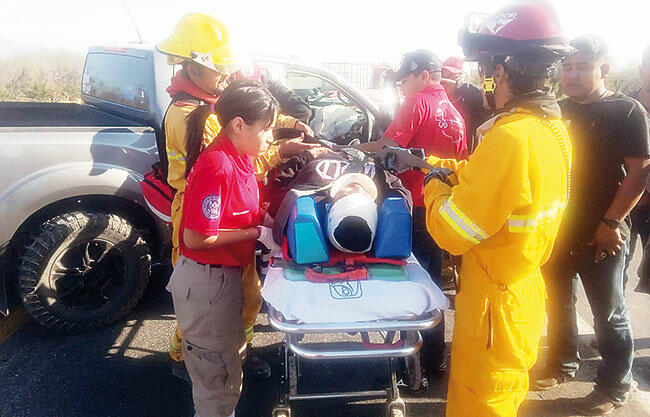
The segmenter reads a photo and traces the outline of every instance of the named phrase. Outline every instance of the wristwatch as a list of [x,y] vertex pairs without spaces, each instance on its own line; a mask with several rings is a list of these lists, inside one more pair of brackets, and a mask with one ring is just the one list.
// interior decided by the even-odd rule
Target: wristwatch
[[620,226],[621,222],[615,219],[603,218],[602,221],[603,225],[604,224],[608,227],[615,230]]

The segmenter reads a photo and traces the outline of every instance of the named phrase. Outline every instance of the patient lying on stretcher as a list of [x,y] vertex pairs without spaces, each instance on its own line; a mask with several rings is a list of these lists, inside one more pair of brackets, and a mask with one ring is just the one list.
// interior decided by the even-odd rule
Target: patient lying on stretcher
[[341,177],[341,188],[332,187],[329,199],[322,200],[332,205],[326,215],[321,214],[312,196],[298,197],[289,217],[282,257],[274,258],[264,283],[262,294],[265,300],[288,319],[314,323],[337,321],[362,321],[417,316],[435,309],[448,308],[448,300],[410,253],[410,216],[404,199],[398,197],[388,198],[389,203],[402,203],[402,221],[405,214],[408,221],[396,226],[386,226],[387,215],[394,215],[397,210],[385,210],[385,201],[379,207],[364,183],[348,174]]
[[266,185],[262,189],[261,201],[267,201],[267,211],[271,217],[275,217],[273,235],[274,239],[278,244],[282,243],[291,210],[300,196],[312,196],[320,209],[326,204],[334,223],[323,219],[324,230],[335,249],[346,252],[365,252],[369,250],[377,228],[377,211],[388,198],[402,198],[410,214],[412,203],[410,194],[398,178],[383,168],[382,164],[371,157],[355,150],[328,153],[324,156],[316,157],[307,152],[290,159],[269,172]]
[[[315,158],[307,152],[286,162],[270,172],[265,194],[270,202],[268,212],[275,216],[273,227],[274,242],[278,245],[286,244],[282,256],[273,260],[277,265],[281,264],[289,270],[307,271],[306,276],[315,280],[371,279],[376,278],[405,281],[404,260],[411,255],[411,196],[399,179],[384,169],[380,161],[376,162],[372,157],[354,150],[329,153],[323,157]],[[322,267],[329,276],[320,275]],[[336,275],[336,268],[341,269],[341,273]]]
[[282,255],[276,254],[266,278],[262,292],[265,299],[287,318],[313,322],[326,322],[335,319],[343,321],[357,321],[416,315],[438,308],[447,308],[448,301],[411,254],[411,196],[398,179],[371,158],[343,153],[332,153],[320,158],[293,159],[271,172],[265,194],[272,201],[269,211],[275,215],[274,234],[277,242],[283,244]]

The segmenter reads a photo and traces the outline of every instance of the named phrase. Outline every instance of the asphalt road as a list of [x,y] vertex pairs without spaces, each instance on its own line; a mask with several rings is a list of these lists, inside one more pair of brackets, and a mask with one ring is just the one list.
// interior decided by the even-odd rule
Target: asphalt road
[[[0,345],[0,417],[81,416],[107,417],[112,416],[192,416],[191,390],[188,384],[172,376],[166,349],[175,321],[170,297],[164,290],[165,276],[157,276],[139,306],[124,320],[110,327],[79,335],[63,336],[49,333],[31,321],[16,330],[25,320],[21,313],[7,319],[0,318],[0,342],[12,332],[11,336]],[[573,416],[574,399],[589,393],[599,359],[594,345],[591,315],[582,292],[579,301],[582,363],[577,379],[554,391],[543,393],[530,393],[520,412],[521,417]],[[628,291],[628,300],[635,331],[636,357],[633,371],[637,385],[627,406],[615,411],[613,417],[650,417],[650,325],[648,319],[650,296],[633,293],[637,278],[632,276]],[[265,382],[245,379],[243,393],[237,412],[237,417],[269,416],[278,398],[279,388],[281,335],[269,327],[264,314],[258,317],[257,335],[254,341],[256,353],[272,363],[273,377]],[[335,363],[303,363],[301,386],[306,391],[327,388],[361,387],[376,388],[384,384],[387,373],[385,362],[377,361],[364,363],[344,361]],[[294,416],[330,417],[385,416],[385,404],[380,401],[345,404],[340,402],[319,400],[294,406]],[[432,382],[427,390],[419,393],[401,392],[407,403],[407,415],[414,417],[444,416],[445,374]],[[447,312],[447,340],[451,339],[450,329],[453,324],[453,312]],[[636,255],[631,270],[635,270],[638,260]],[[542,348],[540,361],[544,361],[545,349]]]

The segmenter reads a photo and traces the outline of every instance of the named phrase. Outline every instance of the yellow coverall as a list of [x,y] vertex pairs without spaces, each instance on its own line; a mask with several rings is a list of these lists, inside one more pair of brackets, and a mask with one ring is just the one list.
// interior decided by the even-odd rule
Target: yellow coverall
[[448,178],[456,185],[451,187],[437,180],[430,181],[424,189],[428,230],[440,247],[456,255],[462,255],[459,290],[457,294],[446,417],[514,417],[528,390],[528,371],[536,361],[545,312],[545,287],[539,267],[547,261],[557,234],[568,196],[568,187],[571,158],[571,146],[566,128],[561,120],[542,120],[520,108],[486,123],[495,123],[468,161],[443,160],[433,157],[427,159],[434,166],[449,168],[455,172]]
[[[183,198],[186,181],[185,170],[187,117],[197,107],[196,103],[181,100],[172,104],[167,112],[165,119],[166,148],[168,159],[168,184],[177,190],[172,205],[172,265],[175,265],[179,255],[179,230],[182,213]],[[244,266],[242,275],[244,292],[244,299],[243,318],[246,329],[247,340],[251,340],[253,336],[253,326],[262,304],[261,289],[261,284],[256,268],[255,256],[249,265]],[[262,175],[280,161],[279,148],[271,145],[264,153],[254,160],[255,174]],[[210,114],[206,120],[204,131],[202,148],[207,147],[213,140],[221,129],[215,114]],[[170,345],[170,356],[178,362],[182,361],[181,343],[182,335],[180,328],[176,326]],[[295,118],[279,114],[275,127],[294,127],[297,122]]]

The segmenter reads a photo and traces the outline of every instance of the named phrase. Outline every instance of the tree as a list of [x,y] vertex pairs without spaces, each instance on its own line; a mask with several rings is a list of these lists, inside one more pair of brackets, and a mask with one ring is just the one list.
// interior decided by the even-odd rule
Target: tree
[[606,84],[608,89],[626,94],[630,94],[639,88],[641,84],[637,66],[633,64],[629,63],[610,72],[606,80]]

